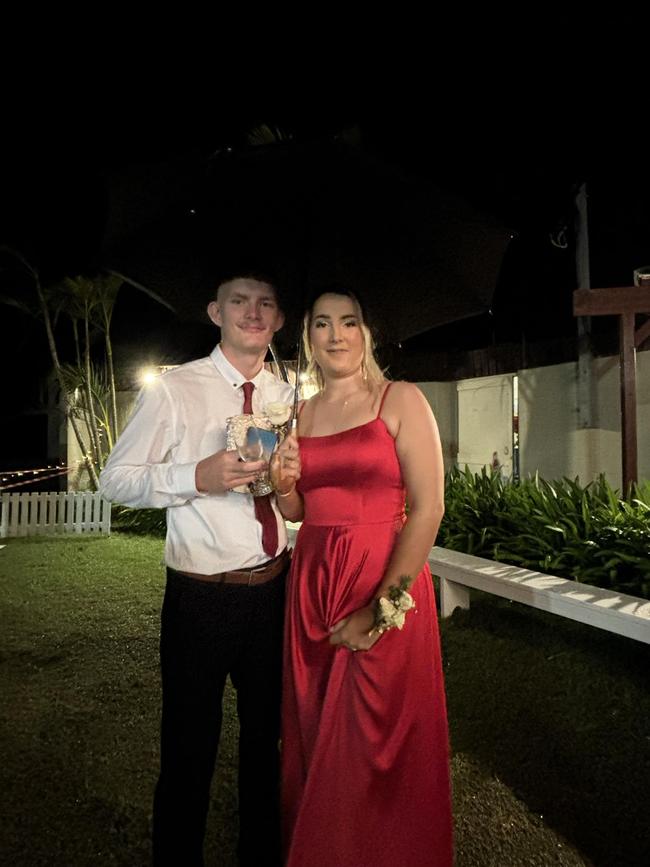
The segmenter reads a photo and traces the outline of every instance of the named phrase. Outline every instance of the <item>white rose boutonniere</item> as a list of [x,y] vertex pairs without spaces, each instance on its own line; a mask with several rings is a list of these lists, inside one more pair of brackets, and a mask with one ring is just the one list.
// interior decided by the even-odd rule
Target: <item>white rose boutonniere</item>
[[291,415],[291,405],[283,402],[273,402],[266,404],[264,410],[266,415],[271,423],[275,427],[280,427],[288,421]]

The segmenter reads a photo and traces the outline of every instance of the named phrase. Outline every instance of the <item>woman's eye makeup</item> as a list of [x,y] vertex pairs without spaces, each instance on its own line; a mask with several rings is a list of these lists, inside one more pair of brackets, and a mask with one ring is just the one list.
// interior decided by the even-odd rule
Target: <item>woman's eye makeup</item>
[[[350,319],[348,320],[344,320],[342,324],[345,327],[358,327],[358,321],[355,319]],[[315,328],[321,328],[329,325],[330,323],[326,320],[315,320],[313,324]]]

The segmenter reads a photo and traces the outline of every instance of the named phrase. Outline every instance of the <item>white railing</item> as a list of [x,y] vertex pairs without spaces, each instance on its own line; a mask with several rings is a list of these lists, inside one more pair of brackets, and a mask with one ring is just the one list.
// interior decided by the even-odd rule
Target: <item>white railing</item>
[[33,492],[31,493],[4,493],[0,495],[0,538],[52,534],[110,534],[110,503],[103,499],[99,492]]

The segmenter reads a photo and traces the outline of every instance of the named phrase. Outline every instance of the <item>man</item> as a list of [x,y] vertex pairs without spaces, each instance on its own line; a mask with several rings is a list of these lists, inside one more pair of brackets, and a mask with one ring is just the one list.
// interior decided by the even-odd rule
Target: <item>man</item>
[[269,342],[285,321],[272,283],[258,274],[239,274],[219,284],[216,298],[207,306],[210,319],[221,328],[221,342],[211,355],[169,371],[143,390],[128,425],[115,446],[100,479],[104,497],[132,507],[167,507],[167,583],[161,618],[161,663],[163,700],[161,738],[161,770],[154,801],[154,865],[203,865],[202,850],[210,787],[220,734],[223,690],[228,674],[236,690],[240,732],[239,770],[240,864],[260,866],[279,863],[278,752],[284,578],[288,567],[285,526],[271,498],[257,498],[231,490],[253,481],[266,464],[262,461],[242,463],[236,451],[226,451],[226,418],[245,412],[262,413],[269,402],[290,402],[293,389],[264,370],[263,364]]

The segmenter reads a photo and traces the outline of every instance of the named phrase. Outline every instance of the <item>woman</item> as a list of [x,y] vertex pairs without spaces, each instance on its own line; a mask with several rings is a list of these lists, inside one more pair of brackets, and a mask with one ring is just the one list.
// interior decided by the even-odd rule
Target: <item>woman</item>
[[[452,843],[446,712],[433,590],[426,559],[442,518],[444,477],[439,436],[431,410],[416,386],[403,382],[387,383],[373,358],[371,337],[356,297],[345,290],[320,295],[305,316],[304,338],[306,355],[321,390],[300,408],[298,438],[288,437],[281,446],[277,485],[279,507],[288,521],[303,521],[296,543],[288,586],[284,674],[282,756],[286,864],[290,867],[349,867],[395,865],[451,867]],[[411,594],[416,607],[407,611]],[[409,510],[405,519],[405,492]]]

